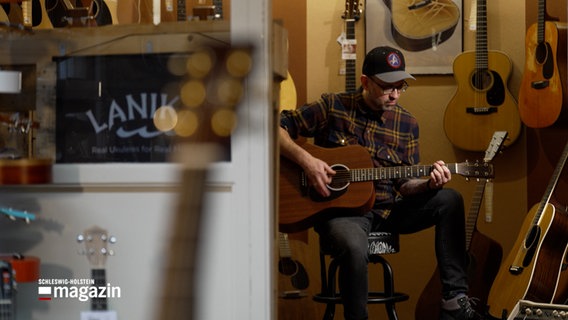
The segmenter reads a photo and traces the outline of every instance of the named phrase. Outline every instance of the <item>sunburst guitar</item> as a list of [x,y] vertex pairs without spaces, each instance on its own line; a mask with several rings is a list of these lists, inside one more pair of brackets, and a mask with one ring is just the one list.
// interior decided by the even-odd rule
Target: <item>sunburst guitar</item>
[[550,126],[555,123],[560,115],[562,108],[563,96],[561,79],[557,62],[558,36],[558,30],[555,23],[549,21],[545,21],[545,0],[540,0],[539,5],[538,22],[530,26],[527,32],[525,40],[525,65],[519,93],[519,110],[522,122],[529,127],[534,128],[541,128]]
[[461,53],[454,59],[453,70],[457,85],[457,90],[447,106],[444,117],[444,129],[447,137],[454,146],[467,151],[485,151],[486,141],[490,141],[494,131],[505,131],[509,133],[505,146],[514,142],[520,134],[521,128],[521,122],[516,101],[507,88],[507,84],[512,68],[512,63],[509,57],[503,52],[487,49],[487,31],[486,0],[477,0],[477,26],[476,51],[469,51]]
[[460,11],[457,5],[451,0],[425,0],[421,1],[413,0],[383,0],[385,4],[391,12],[391,33],[396,43],[403,49],[410,51],[422,51],[436,47],[447,40],[453,35],[460,18]]

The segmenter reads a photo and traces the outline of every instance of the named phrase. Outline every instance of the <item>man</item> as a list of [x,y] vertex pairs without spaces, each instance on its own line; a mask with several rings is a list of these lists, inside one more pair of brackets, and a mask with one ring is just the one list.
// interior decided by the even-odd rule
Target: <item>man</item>
[[[477,319],[478,315],[472,309],[467,292],[464,208],[462,197],[457,191],[442,187],[451,180],[451,174],[442,160],[434,162],[429,179],[408,179],[380,180],[375,182],[376,201],[371,211],[361,216],[345,215],[319,223],[313,227],[320,236],[320,241],[333,250],[334,258],[340,258],[339,287],[344,303],[344,318],[350,320],[367,319],[368,272],[367,237],[370,231],[389,231],[404,234],[412,233],[435,226],[435,251],[441,275],[443,293],[441,319]],[[367,149],[376,166],[392,166],[413,165],[419,163],[419,132],[417,120],[405,109],[397,104],[399,97],[408,87],[406,80],[415,78],[405,71],[405,59],[400,51],[390,47],[376,47],[365,56],[361,78],[361,86],[357,91],[335,94],[322,94],[320,99],[294,110],[286,110],[281,112],[280,145],[281,154],[302,167],[311,186],[324,197],[331,195],[327,186],[335,172],[328,164],[305,151],[294,141],[298,136],[313,137],[315,144],[324,147],[338,147],[351,144],[359,144]]]

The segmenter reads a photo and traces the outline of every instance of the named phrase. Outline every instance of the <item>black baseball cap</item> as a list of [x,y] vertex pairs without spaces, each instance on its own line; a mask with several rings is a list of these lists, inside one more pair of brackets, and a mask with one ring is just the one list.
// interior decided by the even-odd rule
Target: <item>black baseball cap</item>
[[394,48],[386,46],[380,46],[382,47],[377,47],[368,52],[364,60],[362,73],[367,76],[374,76],[386,83],[393,83],[408,79],[415,79],[414,77],[405,71],[405,62],[403,54],[398,50]]

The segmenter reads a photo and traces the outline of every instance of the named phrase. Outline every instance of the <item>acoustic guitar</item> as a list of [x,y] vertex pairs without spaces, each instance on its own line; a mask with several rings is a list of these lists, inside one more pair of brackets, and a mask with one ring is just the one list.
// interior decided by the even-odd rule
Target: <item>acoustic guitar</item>
[[45,0],[45,4],[48,16],[54,28],[69,27],[92,27],[112,24],[112,18],[111,13],[104,0]]
[[457,90],[446,108],[444,116],[444,129],[447,137],[454,146],[467,151],[485,151],[485,145],[495,131],[508,131],[509,139],[505,142],[506,146],[514,142],[519,137],[521,130],[521,122],[516,102],[507,87],[507,81],[511,73],[512,63],[507,54],[497,51],[487,49],[487,31],[486,0],[477,0],[477,17],[476,50],[461,53],[454,59],[453,66],[454,76],[457,82]]
[[450,38],[453,34],[459,22],[460,16],[460,11],[458,6],[451,0],[384,0],[385,5],[388,7],[391,13],[391,33],[396,43],[403,49],[410,51],[420,51],[435,48]]
[[557,165],[547,188],[540,203],[533,206],[526,216],[512,249],[502,264],[493,284],[488,298],[489,316],[499,319],[507,318],[519,300],[529,300],[535,302],[552,303],[557,287],[568,244],[568,216],[562,212],[558,212],[550,200],[561,173],[568,158],[568,143],[567,143]]
[[[300,261],[293,259],[289,241],[288,234],[279,232],[279,255],[278,268],[279,274],[285,277],[290,283],[292,287],[288,290],[281,290],[280,294],[280,298],[289,299],[299,298],[307,295],[302,291],[308,288],[309,284],[309,278],[306,269]],[[282,287],[287,288],[287,285]]]
[[537,22],[528,28],[525,40],[525,65],[519,93],[519,111],[522,122],[527,126],[533,128],[540,128],[547,127],[555,123],[562,110],[563,90],[557,62],[558,30],[555,23],[546,20],[546,0],[538,0],[538,17]]
[[[373,181],[388,179],[419,177],[428,176],[433,168],[429,165],[421,165],[374,168],[373,163],[368,151],[361,145],[351,145],[333,149],[319,147],[309,143],[299,143],[301,147],[314,156],[328,163],[337,172],[332,178],[332,182],[327,186],[332,194],[328,197],[323,197],[310,187],[303,171],[298,165],[281,155],[280,159],[279,196],[279,227],[282,232],[295,232],[307,229],[320,219],[327,219],[335,215],[335,209],[347,209],[355,214],[359,214],[371,208],[374,202],[374,192]],[[491,163],[463,163],[447,164],[448,169],[453,173],[467,177],[486,178],[493,178],[493,168]],[[343,214],[346,210],[341,210]]]
[[[486,187],[490,180],[483,179],[478,182],[474,193],[472,199],[466,221],[466,245],[468,256],[468,266],[467,273],[468,277],[469,295],[478,299],[474,307],[479,314],[484,314],[490,288],[497,273],[502,259],[502,246],[494,240],[481,233],[477,229],[477,222]],[[415,320],[424,320],[439,319],[441,307],[442,288],[439,269],[437,267],[436,270],[419,297],[415,311]],[[495,133],[485,154],[484,162],[491,162],[501,148],[503,142],[507,136],[507,132],[495,132]]]

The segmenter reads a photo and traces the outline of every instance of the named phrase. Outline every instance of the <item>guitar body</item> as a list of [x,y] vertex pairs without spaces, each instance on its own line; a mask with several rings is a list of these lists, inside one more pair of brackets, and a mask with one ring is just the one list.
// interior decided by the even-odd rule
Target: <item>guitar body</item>
[[498,51],[488,51],[488,72],[476,72],[476,65],[475,52],[469,51],[460,54],[454,59],[453,68],[455,78],[457,82],[457,91],[447,106],[444,117],[444,127],[446,135],[452,144],[461,149],[471,151],[483,151],[495,131],[507,131],[509,138],[504,145],[512,144],[521,133],[521,123],[517,106],[515,101],[507,87],[507,81],[511,73],[512,63],[507,55]]
[[46,5],[46,0],[41,0],[37,1],[38,5],[36,7],[36,3],[34,0],[33,13],[34,11],[34,15],[36,11],[40,10],[41,19],[40,20],[39,24],[35,25],[33,29],[53,29],[53,26],[50,20],[50,18],[47,12]]
[[525,42],[525,65],[519,93],[519,111],[522,122],[529,127],[534,128],[541,128],[550,126],[557,120],[562,110],[563,90],[557,62],[558,30],[555,24],[548,21],[544,23],[544,32],[545,38],[543,43],[539,43],[537,37],[537,24],[531,25],[527,31]]
[[101,0],[84,0],[85,5],[90,5],[90,2],[92,2],[93,12],[95,16],[96,26],[101,26],[113,24],[112,13],[107,5],[107,1]]
[[151,0],[121,0],[117,2],[117,16],[119,24],[132,24],[137,23],[148,24],[153,22],[152,11],[153,13]]
[[[475,231],[472,235],[470,246],[468,253],[469,263],[467,272],[469,289],[468,295],[479,299],[473,308],[480,314],[484,314],[490,289],[499,269],[503,254],[501,245],[494,240],[479,232]],[[438,267],[423,291],[417,303],[415,314],[415,320],[424,320],[439,319],[441,308],[442,288],[439,270]]]
[[460,11],[457,5],[451,0],[441,0],[435,1],[422,5],[415,5],[417,1],[411,0],[384,0],[391,13],[391,33],[396,43],[402,48],[409,51],[420,51],[429,49],[435,47],[449,39],[453,35],[460,18]]
[[104,5],[107,7],[108,13],[110,16],[110,20],[112,24],[118,24],[117,9],[118,4],[118,0],[104,0]]
[[8,18],[10,22],[10,23],[15,24],[22,25],[23,23],[23,14],[22,10],[20,6],[17,2],[11,2],[4,7],[4,8],[8,7]]
[[[544,303],[551,303],[555,295],[559,279],[564,256],[568,242],[568,217],[564,214],[556,214],[554,206],[547,203],[537,224],[532,223],[537,215],[540,204],[536,204],[527,215],[513,248],[502,265],[492,286],[488,297],[489,315],[498,319],[508,315],[520,299]],[[511,266],[521,267],[519,271],[513,272]],[[541,233],[534,233],[538,228]]]
[[[322,160],[336,171],[327,187],[330,192],[330,196],[324,197],[310,187],[301,167],[282,156],[280,163],[279,192],[279,227],[281,232],[291,233],[308,229],[317,221],[339,215],[344,215],[348,212],[359,214],[370,210],[375,200],[373,181],[391,179],[422,177],[429,175],[433,166],[423,165],[380,167],[374,167],[372,159],[367,149],[359,145],[351,145],[335,148],[322,148],[306,142],[302,143],[297,143],[313,156]],[[452,174],[488,179],[493,177],[493,169],[491,164],[487,163],[466,163],[445,164]]]
[[0,7],[0,22],[8,23],[9,22],[9,18],[8,15],[5,10],[4,5],[3,5],[1,6]]
[[[333,209],[347,209],[352,210],[354,214],[359,214],[364,211],[370,209],[374,201],[374,189],[372,181],[353,183],[348,186],[345,193],[338,194],[322,199],[318,199],[315,190],[304,190],[300,183],[302,168],[284,157],[280,158],[279,197],[279,226],[281,232],[295,232],[308,228],[318,220],[331,217]],[[350,168],[373,168],[373,163],[368,152],[363,146],[353,145],[330,149],[320,147],[307,143],[301,146],[314,156],[321,159],[329,164],[342,164]]]

